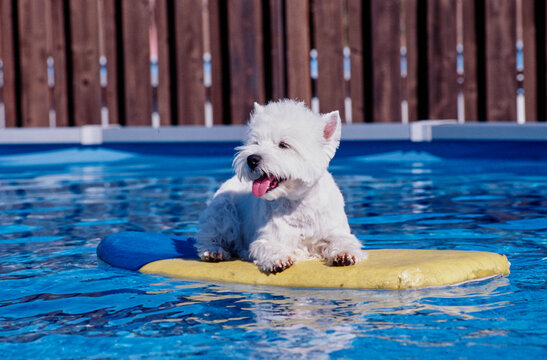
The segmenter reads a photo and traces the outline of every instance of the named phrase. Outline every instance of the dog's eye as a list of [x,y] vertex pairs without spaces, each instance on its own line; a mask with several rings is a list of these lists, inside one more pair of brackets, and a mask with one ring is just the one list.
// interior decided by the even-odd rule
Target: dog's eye
[[290,144],[289,146],[286,142],[282,141],[278,144],[278,146],[279,148],[284,149],[290,149]]

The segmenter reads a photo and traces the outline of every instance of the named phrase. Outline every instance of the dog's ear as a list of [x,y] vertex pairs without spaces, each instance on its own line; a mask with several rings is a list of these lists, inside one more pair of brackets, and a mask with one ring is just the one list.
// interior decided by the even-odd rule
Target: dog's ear
[[333,157],[339,145],[341,134],[341,119],[338,111],[334,111],[327,114],[322,115],[323,125],[323,135],[325,142],[325,149],[331,159]]
[[323,135],[326,141],[327,140],[331,140],[336,133],[336,131],[338,127],[341,122],[339,114],[339,111],[333,111],[333,112],[323,115],[324,123]]
[[256,102],[254,102],[254,114],[258,114],[264,111],[264,106],[261,105]]

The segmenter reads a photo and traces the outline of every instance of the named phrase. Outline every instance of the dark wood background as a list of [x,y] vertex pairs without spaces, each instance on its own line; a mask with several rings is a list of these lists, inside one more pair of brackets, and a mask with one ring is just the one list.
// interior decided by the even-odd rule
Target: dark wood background
[[[0,56],[3,66],[3,84],[0,90],[0,101],[4,103],[5,127],[50,126],[50,110],[55,109],[56,126],[77,126],[101,123],[101,108],[108,108],[108,124],[151,125],[151,113],[157,110],[161,125],[204,124],[205,103],[211,101],[214,124],[240,124],[246,122],[254,101],[260,102],[287,97],[301,99],[310,105],[312,97],[318,97],[321,111],[343,110],[345,97],[351,98],[352,122],[401,122],[401,101],[408,103],[408,120],[437,119],[455,119],[458,115],[458,92],[463,95],[466,121],[517,121],[516,93],[524,90],[526,121],[546,120],[546,6],[543,0],[184,0],[0,0]],[[150,79],[150,25],[156,28],[158,63],[158,85],[152,87]],[[524,81],[517,82],[516,39],[523,39]],[[211,53],[212,83],[204,87],[203,52]],[[316,80],[310,77],[310,49],[316,49],[319,72]],[[351,80],[344,79],[343,48],[350,48]],[[107,83],[101,85],[99,58],[106,59]],[[463,73],[457,73],[458,41],[463,45]],[[407,76],[401,76],[401,48],[406,47]],[[48,79],[47,58],[54,61],[54,85]]]

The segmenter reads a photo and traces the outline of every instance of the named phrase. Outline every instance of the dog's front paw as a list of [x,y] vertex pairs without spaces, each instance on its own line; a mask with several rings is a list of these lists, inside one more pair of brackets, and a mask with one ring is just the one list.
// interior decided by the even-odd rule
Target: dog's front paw
[[230,254],[226,251],[220,247],[214,250],[208,250],[203,252],[199,254],[201,259],[204,261],[212,262],[216,262],[225,261],[230,259]]
[[343,253],[338,255],[333,258],[332,263],[333,266],[348,266],[353,265],[358,261],[356,257],[347,253]]
[[348,252],[342,252],[333,257],[330,262],[334,266],[348,266],[357,264],[359,261],[363,260],[367,257],[365,253],[359,253],[359,254]]
[[283,271],[293,265],[295,261],[290,257],[287,257],[287,258],[276,260],[265,262],[267,263],[259,264],[257,263],[262,271],[264,272],[273,274],[282,272]]

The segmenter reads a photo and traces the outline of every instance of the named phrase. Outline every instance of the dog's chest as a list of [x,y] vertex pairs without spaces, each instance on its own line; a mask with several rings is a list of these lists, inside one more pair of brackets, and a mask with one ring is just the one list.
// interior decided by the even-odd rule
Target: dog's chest
[[298,207],[291,212],[286,214],[282,217],[283,222],[289,227],[293,229],[293,232],[296,232],[301,240],[308,238],[315,237],[313,236],[321,231],[319,229],[321,225],[319,217],[320,213],[312,208],[306,207]]
[[312,227],[315,222],[315,218],[313,214],[305,213],[296,213],[285,217],[284,219],[287,224],[288,225],[295,228],[308,228]]

